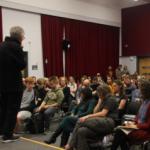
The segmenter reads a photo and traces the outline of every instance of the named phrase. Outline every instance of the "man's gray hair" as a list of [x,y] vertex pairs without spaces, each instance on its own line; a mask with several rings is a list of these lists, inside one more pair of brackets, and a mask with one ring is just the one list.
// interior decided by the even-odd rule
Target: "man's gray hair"
[[11,26],[10,32],[10,36],[19,40],[23,40],[24,36],[23,38],[24,34],[24,29],[22,27],[18,26],[13,26],[12,28]]

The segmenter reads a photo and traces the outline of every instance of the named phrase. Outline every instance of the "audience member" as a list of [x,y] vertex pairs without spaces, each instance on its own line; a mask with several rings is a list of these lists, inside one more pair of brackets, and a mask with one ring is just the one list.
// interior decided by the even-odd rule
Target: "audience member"
[[33,87],[34,89],[34,81],[32,77],[29,77],[25,79],[25,82],[26,88],[23,93],[21,104],[20,109],[17,115],[17,120],[15,132],[18,132],[19,130],[19,128],[23,122],[24,121],[29,118],[31,117],[33,110],[35,107],[35,95]]
[[70,134],[73,130],[76,123],[79,119],[80,118],[87,115],[92,113],[95,106],[95,101],[92,97],[92,91],[88,88],[83,88],[81,92],[81,96],[82,100],[72,111],[70,115],[65,117],[62,121],[57,129],[51,137],[46,141],[45,142],[49,144],[53,143],[55,142],[57,137],[62,133],[61,139],[61,143],[60,146],[63,147],[66,145],[69,138]]
[[37,86],[37,78],[34,76],[30,76],[33,78],[34,82],[34,88],[38,87]]
[[122,74],[122,65],[120,65],[116,68],[115,72],[116,74],[116,78],[120,80],[121,80]]
[[75,95],[77,90],[77,85],[75,81],[74,77],[70,76],[69,79],[68,88],[69,86],[71,94],[73,98],[74,99],[75,99]]
[[123,78],[124,87],[125,91],[125,95],[127,96],[129,101],[131,100],[132,96],[132,91],[136,89],[136,87],[134,84],[133,86],[129,75],[125,75]]
[[75,128],[71,139],[68,145],[66,145],[65,149],[68,150],[75,148],[77,149],[75,150],[89,150],[89,141],[95,141],[99,140],[99,138],[111,133],[113,130],[115,125],[114,120],[115,120],[117,116],[117,111],[116,113],[117,107],[117,105],[114,98],[112,97],[110,88],[106,85],[100,85],[97,89],[98,94],[100,98],[94,110],[94,114],[87,115],[83,117],[80,118],[78,123],[77,123]]
[[118,116],[119,122],[117,123],[121,123],[122,116],[123,116],[126,110],[127,98],[125,95],[124,90],[123,83],[119,80],[115,80],[113,83],[113,85],[114,95],[118,105]]
[[113,88],[112,84],[113,86],[113,81],[111,77],[107,76],[107,83],[109,87],[110,88],[112,93],[114,93]]
[[142,82],[142,78],[141,80],[138,80],[137,88],[132,91],[132,96],[131,101],[135,102],[136,101],[140,101],[142,99],[141,92],[139,86],[140,88],[140,83]]
[[92,80],[92,84],[91,82],[90,86],[92,89],[92,91],[96,91],[98,86],[100,85],[98,81],[97,77],[94,77]]
[[37,80],[35,92],[35,99],[36,103],[35,101],[37,107],[39,107],[43,101],[47,93],[47,90],[45,88],[46,84],[46,80],[44,78],[41,78],[37,79]]
[[64,97],[62,101],[61,108],[65,113],[68,112],[70,104],[71,104],[72,99],[70,91],[70,89],[67,85],[67,81],[66,77],[60,77],[59,79],[60,87],[62,88],[64,95]]
[[109,77],[113,79],[113,71],[112,66],[109,66],[107,72],[107,77]]
[[80,82],[78,84],[78,88],[82,87],[84,80],[88,79],[86,75],[84,75],[80,78]]
[[96,77],[99,84],[103,84],[104,82],[99,72],[98,74],[97,72]]
[[91,76],[88,76],[87,78],[91,83],[92,79]]
[[[127,122],[124,127],[120,128],[118,128],[115,132],[114,140],[112,146],[111,150],[117,150],[117,149],[120,145],[121,150],[128,150],[129,148],[129,144],[135,144],[143,142],[147,140],[150,140],[150,81],[146,81],[146,80],[141,83],[140,88],[143,100],[143,102],[140,108],[137,116],[135,122]],[[125,130],[125,129],[129,132],[124,132]]]
[[[80,94],[82,90],[82,89],[88,87],[86,88],[90,88],[90,81],[88,79],[84,79],[86,80],[83,80],[82,85],[79,86],[76,93],[76,98],[77,104],[79,104],[81,100]],[[91,90],[92,90],[92,89],[91,88]]]
[[125,64],[122,71],[122,74],[124,74],[128,75],[129,73],[129,72],[128,68]]
[[59,81],[57,77],[55,76],[51,76],[53,77],[50,77],[49,81],[49,85],[51,89],[46,95],[46,98],[45,96],[44,100],[37,110],[37,112],[39,112],[43,113],[44,117],[45,126],[45,130],[48,130],[49,129],[50,121],[60,106],[64,97],[63,91],[59,88]]
[[45,82],[45,86],[44,87],[47,92],[50,90],[49,83],[49,79],[46,77],[44,78]]

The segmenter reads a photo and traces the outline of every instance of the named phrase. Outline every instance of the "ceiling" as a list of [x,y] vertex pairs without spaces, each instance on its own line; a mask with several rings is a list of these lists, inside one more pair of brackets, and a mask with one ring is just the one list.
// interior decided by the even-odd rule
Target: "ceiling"
[[150,3],[150,0],[139,0],[136,2],[133,0],[76,0],[78,1],[82,1],[96,5],[101,5],[102,7],[102,5],[107,7],[114,8],[123,8],[135,6],[144,4],[149,3]]

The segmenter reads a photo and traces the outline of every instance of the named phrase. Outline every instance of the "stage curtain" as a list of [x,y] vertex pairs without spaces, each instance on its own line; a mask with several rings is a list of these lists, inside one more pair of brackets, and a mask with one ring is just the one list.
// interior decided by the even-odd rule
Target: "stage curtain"
[[2,37],[2,8],[0,6],[0,41],[1,43],[3,38]]
[[87,75],[94,76],[97,72],[101,72],[102,76],[106,76],[106,72],[109,65],[111,65],[114,69],[118,66],[119,60],[119,28],[115,27],[97,24],[69,19],[65,19],[64,23],[66,36],[66,37],[69,41],[70,39],[71,47],[66,53],[66,74],[68,75],[72,75],[78,78],[85,74]]
[[63,75],[63,65],[62,48],[63,31],[63,27],[62,18],[51,16],[45,15],[41,15],[42,40],[43,50],[43,55],[44,71],[44,75],[47,77],[54,75],[60,76]]

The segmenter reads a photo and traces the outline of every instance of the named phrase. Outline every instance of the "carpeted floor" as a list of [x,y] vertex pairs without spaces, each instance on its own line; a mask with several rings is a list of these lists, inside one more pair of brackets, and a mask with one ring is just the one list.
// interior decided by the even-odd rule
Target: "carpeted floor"
[[51,135],[51,131],[50,133],[46,135],[42,134],[36,135],[32,135],[26,134],[28,135],[22,135],[22,136],[18,141],[14,142],[5,144],[7,143],[4,143],[0,142],[0,150],[61,150],[61,148],[59,148],[60,137],[59,139],[58,137],[57,143],[56,143],[53,145],[48,145],[44,143],[43,144],[43,140],[44,140],[49,136]]

